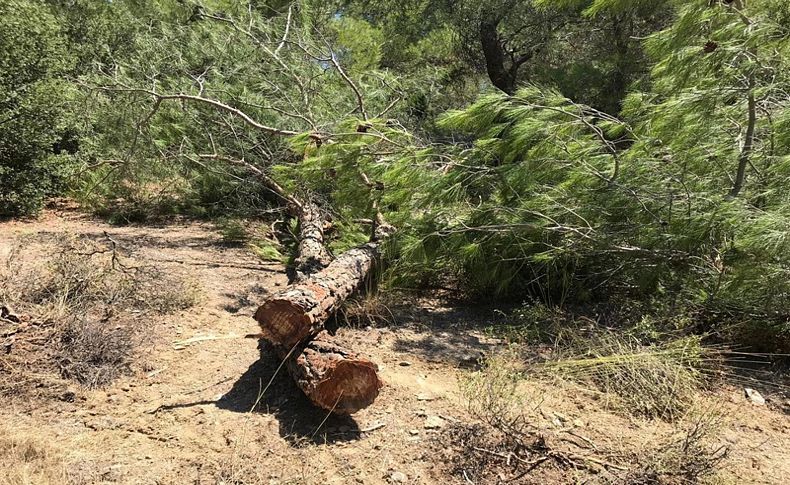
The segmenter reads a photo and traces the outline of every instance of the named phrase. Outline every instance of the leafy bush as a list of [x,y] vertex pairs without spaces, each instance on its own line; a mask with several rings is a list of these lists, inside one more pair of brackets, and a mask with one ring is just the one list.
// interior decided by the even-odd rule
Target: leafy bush
[[55,144],[66,136],[64,106],[69,96],[70,86],[60,78],[70,67],[72,62],[56,19],[43,3],[25,0],[11,0],[0,5],[0,115],[0,216],[34,214],[42,205],[46,196],[60,192],[64,187],[63,177],[69,173],[69,157],[52,155],[64,149]]

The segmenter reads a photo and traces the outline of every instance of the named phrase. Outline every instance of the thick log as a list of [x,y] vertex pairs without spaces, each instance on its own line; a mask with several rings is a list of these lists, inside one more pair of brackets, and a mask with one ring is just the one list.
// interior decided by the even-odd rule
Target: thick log
[[374,363],[338,345],[324,329],[325,321],[365,279],[373,267],[378,256],[380,241],[395,230],[381,221],[374,223],[371,242],[346,252],[330,263],[330,256],[323,243],[323,219],[315,206],[301,206],[300,223],[300,241],[296,263],[296,283],[269,299],[256,311],[255,316],[262,330],[261,336],[272,344],[286,363],[289,373],[306,396],[317,406],[337,414],[351,414],[373,403],[382,385]]
[[[315,406],[337,414],[351,414],[372,404],[383,385],[378,376],[376,364],[336,344],[327,332],[322,332],[312,340],[300,348],[296,356],[288,359],[287,368],[297,385]],[[279,347],[280,354],[287,354],[283,347]]]
[[289,349],[323,330],[325,322],[337,309],[363,282],[374,265],[379,253],[379,244],[374,241],[341,254],[324,269],[297,283],[268,299],[256,312],[254,317],[260,325],[263,337],[269,341]]

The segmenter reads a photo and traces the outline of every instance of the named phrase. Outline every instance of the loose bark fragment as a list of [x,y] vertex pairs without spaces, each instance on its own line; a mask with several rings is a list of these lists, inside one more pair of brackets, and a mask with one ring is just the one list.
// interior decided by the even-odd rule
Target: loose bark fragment
[[[299,353],[287,361],[287,368],[297,385],[314,405],[337,414],[351,414],[372,404],[383,384],[378,376],[376,364],[335,343],[330,335],[324,331],[315,338],[302,346]],[[279,355],[284,358],[287,354],[283,347],[277,347]]]
[[321,271],[289,287],[266,301],[256,312],[254,317],[261,327],[264,338],[273,343],[289,348],[320,332],[324,327],[324,323],[329,317],[356,289],[365,279],[372,268],[378,255],[378,242],[372,242],[345,252]]

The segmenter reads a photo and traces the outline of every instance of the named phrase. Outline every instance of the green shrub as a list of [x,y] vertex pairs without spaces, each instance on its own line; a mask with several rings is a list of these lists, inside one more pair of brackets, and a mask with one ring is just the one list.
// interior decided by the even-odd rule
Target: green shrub
[[10,0],[0,4],[0,211],[0,217],[32,214],[41,208],[44,198],[63,189],[63,177],[68,173],[69,157],[52,155],[63,148],[57,142],[64,137],[64,107],[69,95],[69,86],[59,78],[70,68],[71,61],[56,19],[41,2],[22,0]]

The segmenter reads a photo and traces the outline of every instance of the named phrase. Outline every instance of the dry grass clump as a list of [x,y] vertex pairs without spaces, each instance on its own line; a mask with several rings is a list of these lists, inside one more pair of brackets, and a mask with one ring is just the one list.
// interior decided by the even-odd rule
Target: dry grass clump
[[150,319],[159,315],[190,307],[199,301],[200,291],[196,284],[185,279],[153,268],[139,265],[107,236],[107,240],[95,242],[86,239],[64,238],[60,241],[43,241],[32,239],[20,242],[0,269],[0,301],[24,317],[24,321],[6,331],[8,340],[5,366],[0,369],[0,392],[14,392],[33,375],[48,381],[47,376],[55,373],[91,388],[104,386],[119,376],[130,372],[136,349],[145,338],[150,338]]
[[516,482],[534,470],[550,457],[546,454],[550,451],[541,430],[537,426],[536,412],[542,402],[540,395],[526,394],[520,384],[524,378],[515,353],[510,351],[495,355],[485,361],[483,367],[462,380],[462,391],[469,413],[477,421],[472,423],[453,423],[440,436],[439,451],[450,464],[450,473],[467,483],[493,483]]
[[390,293],[376,291],[362,292],[362,294],[356,297],[348,299],[338,311],[336,317],[339,323],[355,328],[363,328],[367,326],[385,326],[394,324],[396,319],[391,307],[397,303]]
[[709,414],[698,418],[684,431],[671,436],[656,448],[643,453],[635,458],[640,467],[626,475],[626,483],[637,485],[676,485],[698,483],[702,480],[714,476],[721,468],[729,453],[728,447],[723,445],[711,445],[718,425],[717,419]]
[[0,485],[60,485],[68,482],[68,478],[64,464],[61,458],[48,444],[44,443],[30,435],[24,435],[5,429],[0,435]]
[[646,417],[672,420],[683,414],[702,387],[707,370],[719,358],[715,351],[702,346],[698,337],[688,337],[658,344],[644,345],[628,334],[620,335],[610,332],[574,341],[558,350],[550,360],[534,367],[542,374],[572,379],[584,383],[591,383],[602,391],[618,396],[623,405],[629,412]]
[[[476,421],[469,423],[455,423],[440,435],[437,450],[449,464],[451,473],[466,483],[566,483],[570,482],[636,484],[667,484],[696,483],[715,474],[721,467],[727,455],[726,447],[710,446],[717,422],[709,417],[696,420],[690,428],[640,452],[613,444],[606,446],[595,443],[568,424],[549,423],[541,408],[544,402],[539,386],[525,386],[525,378],[535,367],[524,363],[516,346],[489,358],[480,370],[467,376],[463,381],[462,389],[470,414]],[[621,363],[613,358],[615,367]]]
[[[539,483],[547,480],[564,482],[570,475],[622,472],[626,468],[613,462],[600,450],[570,445],[573,428],[562,429],[542,424],[540,409],[543,403],[542,393],[536,390],[528,391],[523,385],[525,368],[516,350],[512,349],[493,356],[484,362],[483,368],[464,379],[462,390],[470,413],[478,422],[455,424],[441,435],[443,449],[450,452],[446,459],[451,463],[451,472],[467,482],[480,483]],[[553,478],[546,478],[545,473]]]
[[98,388],[109,384],[119,376],[129,374],[134,356],[135,345],[137,340],[136,329],[130,326],[109,326],[107,322],[90,320],[71,320],[61,330],[56,357],[61,375],[65,378],[74,380],[89,388]]
[[520,364],[517,352],[513,349],[492,356],[486,360],[480,371],[471,374],[462,381],[462,389],[470,414],[486,424],[507,434],[521,436],[532,433],[537,429],[531,424],[530,413],[535,413],[543,401],[540,396],[527,394],[520,388],[525,376],[524,366]]

